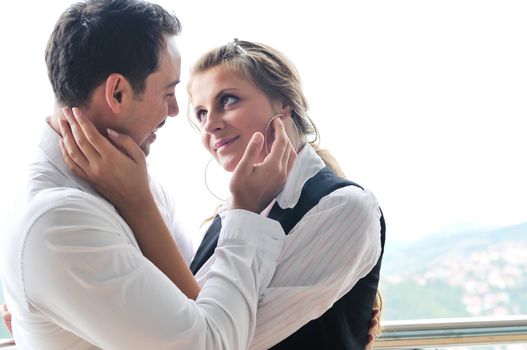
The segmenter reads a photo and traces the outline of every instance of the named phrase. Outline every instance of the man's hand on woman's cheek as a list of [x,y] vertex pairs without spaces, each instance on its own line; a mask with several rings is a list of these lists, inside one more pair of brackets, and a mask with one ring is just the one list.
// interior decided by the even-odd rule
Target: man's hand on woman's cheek
[[3,322],[5,326],[12,335],[11,315],[11,314],[8,309],[6,303],[2,304],[2,316]]

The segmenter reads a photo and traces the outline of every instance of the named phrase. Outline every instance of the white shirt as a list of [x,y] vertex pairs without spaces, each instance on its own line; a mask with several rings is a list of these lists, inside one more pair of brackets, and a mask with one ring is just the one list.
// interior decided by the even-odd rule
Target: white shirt
[[[18,349],[246,349],[255,329],[257,301],[263,290],[268,284],[276,267],[276,261],[283,247],[284,234],[278,222],[243,210],[226,211],[222,215],[223,230],[220,235],[215,263],[196,302],[189,300],[169,279],[141,254],[132,232],[111,204],[98,195],[86,184],[70,173],[64,164],[58,144],[58,135],[47,126],[40,147],[40,153],[31,164],[29,184],[24,205],[12,229],[8,230],[2,240],[2,273],[6,301],[13,315],[13,330]],[[191,248],[184,236],[177,234],[172,208],[158,186],[153,186],[156,198],[171,229],[176,231],[175,237],[186,258],[190,260]]]
[[[325,197],[302,218],[286,237],[283,251],[279,258],[275,275],[259,302],[258,307],[256,331],[250,349],[267,349],[283,340],[310,321],[319,317],[354,286],[356,282],[372,270],[379,258],[381,252],[380,231],[380,209],[377,200],[372,193],[354,186],[347,186],[337,190]],[[298,202],[304,183],[325,167],[323,160],[318,156],[311,146],[307,145],[299,153],[283,191],[275,198],[281,208],[293,208]],[[200,283],[205,283],[210,277],[210,268],[215,259],[214,254],[196,274]],[[269,213],[274,201],[263,213]]]

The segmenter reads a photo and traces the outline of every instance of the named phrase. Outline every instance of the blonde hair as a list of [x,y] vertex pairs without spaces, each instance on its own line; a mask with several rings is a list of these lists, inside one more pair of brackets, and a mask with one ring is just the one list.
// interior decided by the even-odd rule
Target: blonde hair
[[193,77],[197,74],[218,66],[223,67],[254,83],[270,100],[277,99],[292,108],[292,119],[299,134],[307,139],[309,143],[324,161],[328,167],[334,171],[338,176],[345,177],[344,173],[336,160],[329,151],[319,148],[320,133],[308,114],[308,103],[302,89],[300,77],[297,70],[287,57],[277,50],[267,45],[246,41],[240,41],[236,39],[231,43],[212,49],[199,58],[191,70],[190,79],[188,86],[189,96]]

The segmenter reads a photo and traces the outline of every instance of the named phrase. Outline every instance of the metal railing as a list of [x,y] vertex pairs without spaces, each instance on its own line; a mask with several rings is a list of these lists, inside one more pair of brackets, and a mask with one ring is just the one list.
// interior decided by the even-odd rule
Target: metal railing
[[527,343],[527,315],[521,316],[473,318],[436,319],[426,320],[394,321],[382,321],[382,332],[374,346],[375,349],[394,349],[442,347],[455,346],[465,346],[497,344]]
[[[382,321],[382,333],[374,344],[374,349],[408,349],[456,346],[468,346],[498,344],[527,343],[527,315],[522,316],[474,318],[433,319],[427,320],[393,321]],[[0,349],[5,350],[16,349],[8,339],[0,339]]]
[[0,348],[3,350],[8,350],[15,349],[17,348],[13,345],[15,344],[13,340],[11,339],[0,339]]

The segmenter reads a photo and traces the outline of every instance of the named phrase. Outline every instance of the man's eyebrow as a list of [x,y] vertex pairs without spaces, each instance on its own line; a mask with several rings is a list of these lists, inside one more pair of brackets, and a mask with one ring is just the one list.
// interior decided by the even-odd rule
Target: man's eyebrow
[[177,80],[175,80],[166,85],[165,88],[166,89],[174,87],[181,82],[180,81],[179,79]]

